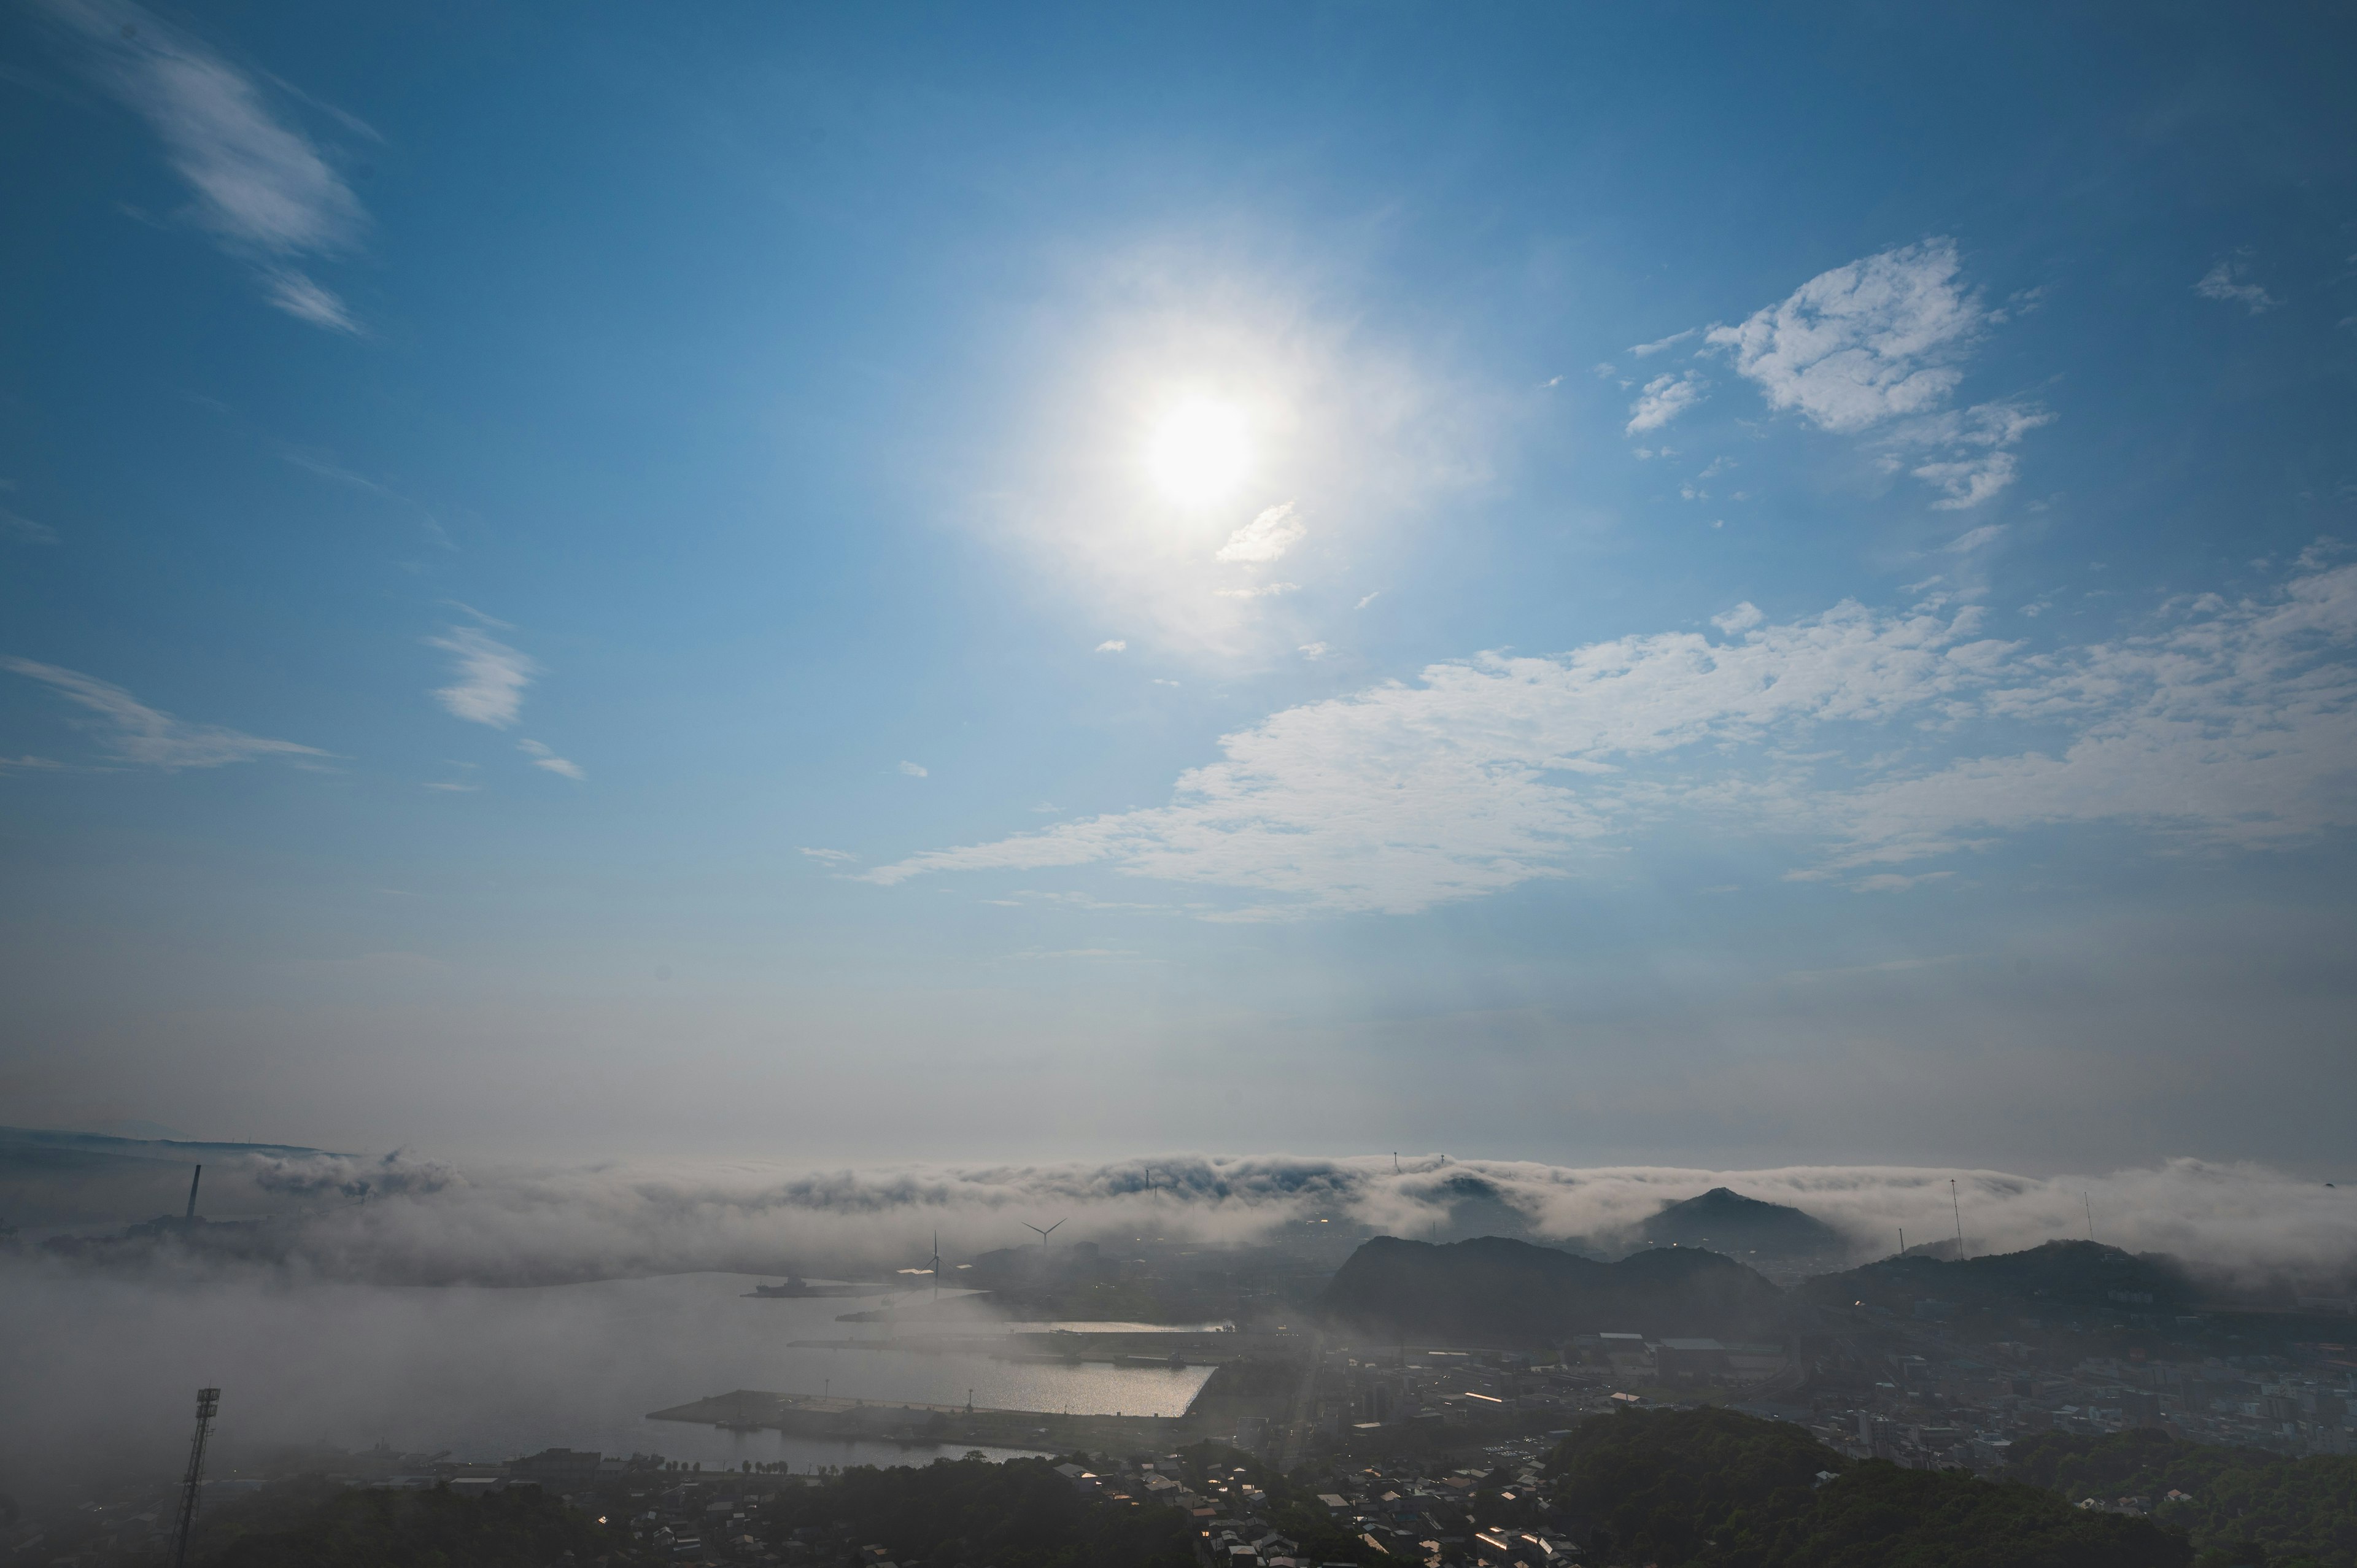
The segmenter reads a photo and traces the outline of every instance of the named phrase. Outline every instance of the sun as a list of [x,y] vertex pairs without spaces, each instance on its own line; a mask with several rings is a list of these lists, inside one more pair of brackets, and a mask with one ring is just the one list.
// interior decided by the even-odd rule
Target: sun
[[1206,506],[1228,498],[1248,476],[1254,456],[1249,423],[1242,408],[1228,403],[1199,396],[1172,406],[1153,429],[1146,451],[1146,469],[1157,489],[1170,501],[1188,507]]

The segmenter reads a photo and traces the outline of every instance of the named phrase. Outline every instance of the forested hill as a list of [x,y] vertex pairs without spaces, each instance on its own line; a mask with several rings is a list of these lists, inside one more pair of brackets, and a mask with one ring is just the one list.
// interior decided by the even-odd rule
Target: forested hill
[[2089,1310],[2165,1312],[2182,1309],[2195,1297],[2195,1283],[2171,1259],[2137,1255],[2089,1240],[2056,1240],[2019,1252],[1987,1255],[1957,1262],[1912,1255],[1884,1260],[1808,1282],[1798,1289],[1804,1298],[1834,1305],[1860,1301],[1904,1313],[1914,1300],[1931,1296],[1967,1308],[2003,1313],[2022,1311],[2074,1312]]
[[1703,1248],[1736,1257],[1787,1258],[1837,1257],[1852,1250],[1843,1234],[1799,1208],[1752,1198],[1721,1187],[1689,1199],[1667,1205],[1637,1227],[1638,1239],[1652,1244]]
[[1537,1346],[1558,1344],[1576,1335],[1604,1331],[1744,1339],[1775,1332],[1782,1305],[1781,1292],[1749,1269],[1717,1253],[1684,1248],[1657,1249],[1609,1263],[1496,1236],[1438,1245],[1385,1237],[1366,1241],[1347,1261],[1318,1300],[1320,1314],[1339,1326],[1371,1334],[1461,1345]]
[[2209,1563],[2313,1564],[2317,1568],[2357,1568],[2357,1455],[2317,1455],[2296,1459],[2249,1447],[2229,1447],[2173,1439],[2158,1431],[2140,1430],[2097,1437],[2047,1434],[2018,1443],[2008,1475],[2057,1492],[2066,1499],[2148,1498],[2158,1520],[2189,1532]]
[[2016,1482],[1990,1483],[1959,1472],[1909,1471],[1878,1460],[1854,1464],[1792,1426],[1708,1408],[1687,1411],[1633,1412],[1586,1421],[1557,1448],[1549,1464],[1555,1493],[1587,1545],[1587,1562],[1600,1565],[1645,1564],[1666,1568],[2190,1568],[2195,1553],[2186,1538],[2143,1519],[2077,1509],[2052,1492]]

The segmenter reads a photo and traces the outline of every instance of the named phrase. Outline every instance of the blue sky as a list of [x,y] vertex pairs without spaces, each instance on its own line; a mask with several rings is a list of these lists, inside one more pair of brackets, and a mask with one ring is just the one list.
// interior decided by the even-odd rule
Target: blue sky
[[199,7],[30,0],[0,15],[0,270],[1,1107],[18,1123],[164,1125],[330,1146],[848,1157],[1406,1147],[1577,1161],[2322,1159],[2346,1147],[2357,761],[2357,208],[2346,27],[2319,12],[1566,6],[1060,8]]

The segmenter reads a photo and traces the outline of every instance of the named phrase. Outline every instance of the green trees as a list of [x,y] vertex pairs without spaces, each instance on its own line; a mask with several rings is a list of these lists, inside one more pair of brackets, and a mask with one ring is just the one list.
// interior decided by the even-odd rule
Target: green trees
[[[2147,1430],[2095,1437],[2047,1434],[2018,1443],[2010,1473],[2071,1498],[2149,1497],[2158,1520],[2187,1532],[2206,1568],[2266,1563],[2289,1568],[2357,1568],[2357,1457],[2317,1456],[2296,1460],[2254,1449],[2195,1444]],[[2189,1495],[2190,1500],[2168,1501],[2171,1489]]]
[[284,1529],[242,1535],[206,1559],[206,1568],[553,1568],[561,1563],[588,1563],[603,1556],[618,1563],[641,1562],[624,1531],[603,1527],[532,1487],[476,1498],[457,1497],[447,1491],[338,1491]]
[[1193,1533],[1177,1509],[1160,1506],[1107,1507],[1084,1498],[1045,1460],[1021,1459],[1000,1464],[963,1458],[914,1468],[849,1468],[823,1487],[786,1490],[764,1509],[764,1522],[777,1530],[848,1521],[858,1542],[883,1544],[896,1560],[943,1564],[990,1563],[999,1568],[1193,1568]]
[[2018,1483],[1987,1483],[1959,1472],[1910,1471],[1882,1461],[1867,1461],[1821,1489],[1806,1511],[1765,1529],[1739,1529],[1696,1562],[1727,1568],[2187,1568],[2194,1555],[2186,1540],[2143,1519],[2079,1510],[2049,1491]]
[[1819,1471],[1844,1471],[1850,1463],[1795,1426],[1707,1408],[1687,1411],[1637,1411],[1586,1421],[1561,1443],[1549,1463],[1561,1503],[1597,1531],[1597,1546],[1609,1561],[1681,1563],[1695,1559],[1714,1541],[1795,1516],[1809,1508]]
[[1906,1470],[1879,1461],[1853,1465],[1796,1426],[1706,1409],[1632,1412],[1589,1419],[1565,1440],[1550,1461],[1559,1501],[1587,1530],[1594,1559],[1601,1563],[1699,1568],[2188,1568],[2193,1554],[2184,1538],[2143,1520],[2077,1509],[2050,1491],[2016,1483],[1993,1485],[1960,1473]]

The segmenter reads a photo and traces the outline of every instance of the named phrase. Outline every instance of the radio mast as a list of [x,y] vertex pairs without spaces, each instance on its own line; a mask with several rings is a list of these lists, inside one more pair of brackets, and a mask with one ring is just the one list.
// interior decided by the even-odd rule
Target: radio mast
[[205,1388],[198,1391],[197,1422],[178,1513],[172,1562],[174,1568],[184,1568],[198,1510],[204,1455],[212,1418],[217,1412],[221,1391],[217,1388]]

